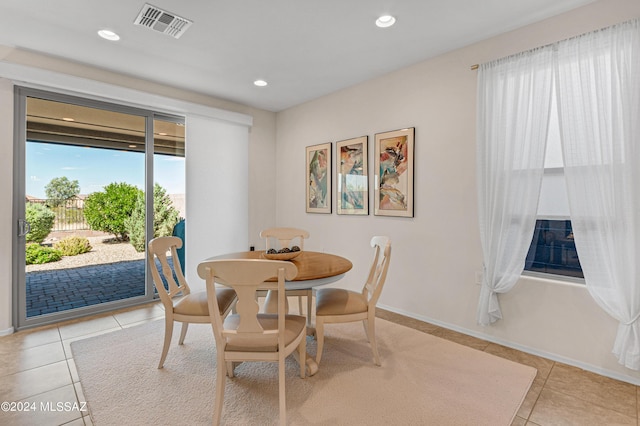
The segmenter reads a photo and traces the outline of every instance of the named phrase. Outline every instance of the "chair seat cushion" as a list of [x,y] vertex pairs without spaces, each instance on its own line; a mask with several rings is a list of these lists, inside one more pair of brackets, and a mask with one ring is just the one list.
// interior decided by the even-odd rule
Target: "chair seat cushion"
[[367,312],[368,308],[368,302],[362,294],[343,289],[335,288],[327,288],[317,290],[316,295],[316,316],[344,315]]
[[[230,288],[216,288],[216,296],[220,314],[222,315],[229,310],[236,299],[236,293],[234,289]],[[206,290],[204,293],[206,294]]]
[[[208,316],[209,314],[207,295],[206,291],[197,292],[191,293],[185,296],[174,305],[174,313],[183,315],[200,316]],[[234,301],[236,296],[235,290],[228,288],[220,288],[215,290],[220,313],[222,315],[226,312]]]
[[[277,341],[275,344],[256,341],[251,337],[244,338],[240,335],[235,336],[227,336],[227,342],[226,351],[233,351],[240,352],[244,351],[261,352],[273,352],[277,351]],[[285,315],[285,345],[289,345],[302,333],[306,333],[306,317],[297,315]],[[278,330],[278,316],[275,314],[258,314],[257,317],[260,324],[264,330]],[[237,329],[240,319],[240,315],[236,314],[231,314],[224,320],[224,330],[233,330]]]

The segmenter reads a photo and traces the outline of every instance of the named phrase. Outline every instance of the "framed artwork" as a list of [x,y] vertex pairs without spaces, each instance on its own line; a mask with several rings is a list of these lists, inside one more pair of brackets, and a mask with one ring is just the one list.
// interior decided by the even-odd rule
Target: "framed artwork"
[[363,136],[357,138],[336,142],[337,172],[337,214],[369,215],[368,178],[368,136]]
[[415,128],[407,128],[399,130],[375,134],[375,175],[374,214],[384,216],[413,217],[414,213],[413,189],[414,183],[414,140]]
[[306,213],[331,213],[332,188],[331,173],[331,155],[332,147],[330,142],[328,143],[306,147]]

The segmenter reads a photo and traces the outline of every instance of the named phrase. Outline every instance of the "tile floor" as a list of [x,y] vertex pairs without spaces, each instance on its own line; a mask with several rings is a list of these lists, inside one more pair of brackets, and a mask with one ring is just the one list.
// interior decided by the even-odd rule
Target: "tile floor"
[[71,342],[85,338],[120,329],[163,317],[164,311],[160,303],[154,303],[143,306],[116,311],[110,314],[103,314],[19,332],[0,338],[0,403],[7,401],[17,403],[11,408],[31,411],[8,411],[0,410],[0,425],[54,426],[63,424],[73,426],[92,425],[88,412],[82,405],[84,398],[70,348]]
[[[76,426],[93,425],[87,411],[82,411],[84,398],[70,349],[72,341],[132,326],[163,317],[164,311],[159,303],[147,305],[24,331],[0,338],[0,402],[9,401],[16,403],[10,408],[33,409],[28,412],[0,411],[0,425]],[[528,354],[386,311],[380,310],[378,316],[467,346],[534,367],[538,370],[538,374],[513,424],[517,426],[578,425],[638,425],[638,401],[640,394],[637,386],[611,379],[573,367]]]

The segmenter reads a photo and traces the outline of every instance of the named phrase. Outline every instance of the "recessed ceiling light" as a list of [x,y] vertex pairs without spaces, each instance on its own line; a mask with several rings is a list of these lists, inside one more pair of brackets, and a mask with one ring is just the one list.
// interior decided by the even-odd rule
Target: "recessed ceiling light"
[[269,84],[266,81],[262,80],[256,80],[255,82],[254,80],[254,85],[261,87],[267,86]]
[[74,118],[67,117],[63,117],[62,120],[65,121],[71,122],[76,120],[72,119]]
[[396,20],[393,16],[389,15],[385,15],[380,17],[376,20],[376,25],[381,28],[386,28],[392,26],[396,21]]
[[120,36],[114,32],[109,30],[104,29],[98,31],[99,36],[105,39],[112,41],[116,41],[120,39]]
[[135,148],[138,146],[134,144],[131,144],[127,146],[130,148]]

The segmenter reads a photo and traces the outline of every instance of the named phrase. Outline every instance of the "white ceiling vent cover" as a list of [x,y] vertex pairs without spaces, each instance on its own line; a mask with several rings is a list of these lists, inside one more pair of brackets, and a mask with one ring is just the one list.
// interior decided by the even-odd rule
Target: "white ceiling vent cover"
[[149,4],[145,4],[139,14],[134,23],[137,25],[141,25],[162,33],[167,34],[177,39],[180,38],[193,22],[190,20],[177,16],[174,14],[163,10],[155,6]]

